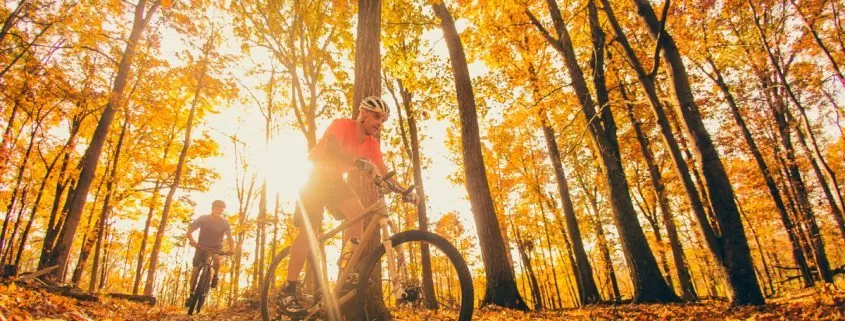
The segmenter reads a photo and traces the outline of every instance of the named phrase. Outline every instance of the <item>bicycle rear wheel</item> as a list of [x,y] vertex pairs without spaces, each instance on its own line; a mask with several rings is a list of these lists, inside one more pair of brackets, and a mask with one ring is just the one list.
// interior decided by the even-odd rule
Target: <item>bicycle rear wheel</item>
[[[406,273],[404,284],[399,285],[398,292],[393,292],[392,284],[389,277],[386,250],[381,245],[363,261],[361,266],[362,276],[369,276],[359,282],[356,289],[355,306],[362,308],[358,320],[381,320],[386,313],[399,320],[411,317],[424,320],[449,320],[470,321],[474,307],[474,292],[471,276],[467,265],[459,251],[445,239],[433,233],[419,230],[411,230],[392,235],[391,240],[395,249],[403,248],[404,257],[397,255],[392,258],[397,264],[399,273]],[[422,264],[423,260],[422,251],[424,244],[428,244],[431,267],[431,288],[425,289]],[[377,288],[367,289],[368,285],[378,284]],[[397,298],[395,293],[405,293]]]
[[193,297],[194,299],[188,310],[188,315],[191,315],[195,313],[198,314],[203,306],[209,290],[211,275],[209,266],[205,265],[201,265],[198,280],[194,292]]
[[278,296],[284,283],[276,282],[277,274],[283,282],[286,269],[287,260],[290,250],[290,246],[281,250],[278,254],[274,256],[267,270],[260,288],[260,306],[261,316],[263,321],[278,320],[300,320],[298,319],[292,319],[280,312],[281,308]]

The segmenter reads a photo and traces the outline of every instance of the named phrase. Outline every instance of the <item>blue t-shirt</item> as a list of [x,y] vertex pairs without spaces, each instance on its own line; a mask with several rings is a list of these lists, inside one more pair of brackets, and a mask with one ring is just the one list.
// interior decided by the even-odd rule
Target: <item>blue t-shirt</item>
[[203,215],[196,219],[191,225],[191,227],[200,229],[199,237],[197,242],[200,246],[217,249],[221,249],[224,235],[230,232],[230,225],[224,217],[216,218],[211,215]]

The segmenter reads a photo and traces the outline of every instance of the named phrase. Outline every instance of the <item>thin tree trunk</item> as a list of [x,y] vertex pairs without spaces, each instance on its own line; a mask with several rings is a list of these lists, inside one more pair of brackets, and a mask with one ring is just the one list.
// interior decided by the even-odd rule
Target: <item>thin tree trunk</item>
[[[754,227],[748,219],[748,215],[744,211],[738,200],[736,200],[741,214],[745,222],[748,226],[752,236],[757,246],[758,253],[760,256],[761,262],[763,266],[767,284],[768,284],[770,292],[773,294],[774,292],[772,277],[767,259],[762,249],[762,244],[761,244],[757,233]],[[765,293],[765,287],[764,290]]]
[[[721,90],[730,108],[732,116],[740,129],[743,137],[765,181],[770,194],[775,204],[791,244],[793,258],[797,265],[801,270],[804,287],[812,286],[813,282],[810,273],[804,254],[798,242],[794,225],[787,212],[786,207],[768,166],[765,161],[745,122],[740,113],[739,108],[726,82],[722,76],[721,72],[709,56],[706,59],[713,71],[714,75],[708,74]],[[845,234],[845,230],[841,231]]]
[[[401,80],[397,80],[399,91],[402,98],[402,104],[407,115],[408,131],[410,143],[410,156],[414,173],[414,183],[419,201],[417,207],[418,227],[425,232],[429,230],[429,223],[427,213],[426,197],[425,190],[423,186],[422,169],[420,151],[419,133],[416,121],[417,117],[412,107],[412,94],[408,89],[404,87]],[[420,245],[422,273],[423,289],[428,307],[434,309],[438,309],[438,303],[435,297],[431,264],[430,251],[428,243],[424,243]]]
[[753,269],[753,264],[747,240],[734,199],[734,191],[717,151],[705,127],[695,102],[684,63],[671,35],[660,27],[650,3],[646,0],[634,0],[639,14],[647,26],[651,37],[657,39],[663,53],[663,58],[669,70],[675,95],[679,105],[675,105],[693,145],[699,167],[703,172],[706,189],[714,215],[719,224],[721,251],[716,253],[727,273],[729,286],[733,292],[732,303],[739,305],[759,305],[765,303]]
[[787,108],[783,101],[773,101],[771,107],[779,135],[780,144],[785,155],[787,177],[794,190],[797,206],[802,216],[800,220],[807,229],[806,231],[811,247],[811,253],[813,258],[816,262],[816,268],[822,280],[826,282],[832,282],[832,277],[819,230],[812,207],[810,203],[806,187],[800,173],[796,160],[794,149],[791,140],[791,135],[788,123],[789,117]]
[[[137,257],[137,261],[134,278],[132,293],[137,296],[142,278],[142,275],[147,242],[149,232],[152,222],[152,218],[156,207],[156,203],[162,182],[158,179],[154,185],[153,191],[151,195],[149,210],[145,222],[144,231],[141,237],[140,249]],[[170,143],[168,143],[165,148],[165,156],[168,152]],[[162,158],[166,160],[166,157]]]
[[663,278],[653,254],[649,247],[642,229],[638,223],[629,192],[629,187],[623,169],[616,136],[616,128],[609,108],[602,108],[600,119],[583,74],[576,58],[569,34],[554,0],[547,1],[557,32],[558,40],[552,37],[532,14],[526,10],[533,23],[543,34],[547,40],[563,57],[579,102],[584,120],[590,132],[593,144],[600,157],[610,197],[614,220],[618,229],[624,254],[629,266],[634,290],[634,302],[669,302],[678,300]]
[[103,209],[97,224],[96,234],[97,236],[90,280],[88,291],[93,292],[96,287],[100,262],[101,247],[103,240],[103,236],[112,206],[111,200],[114,189],[114,184],[117,179],[118,167],[123,143],[129,123],[129,115],[127,114],[122,127],[115,150],[111,172],[111,174],[106,184],[106,195],[103,204]]
[[790,2],[795,8],[805,26],[812,35],[816,43],[822,51],[830,64],[836,77],[843,86],[845,86],[845,77],[841,71],[839,65],[832,56],[829,50],[820,37],[812,22],[808,20],[807,16],[805,14],[794,0],[790,0]]
[[64,221],[59,217],[59,210],[66,188],[68,191],[67,196],[68,200],[70,196],[70,192],[73,188],[67,188],[74,185],[72,181],[66,177],[69,164],[71,151],[75,148],[78,134],[81,123],[85,115],[81,114],[75,114],[71,122],[70,129],[70,133],[62,153],[62,160],[59,172],[57,178],[56,188],[54,194],[54,200],[51,209],[49,221],[46,228],[44,239],[39,260],[38,269],[42,269],[47,267],[47,262],[53,247],[60,225],[55,223],[58,221]]
[[[517,248],[521,261],[526,273],[529,282],[532,295],[534,311],[541,311],[543,308],[543,301],[536,275],[526,248],[527,247],[526,243],[527,241],[522,239],[519,231],[519,227],[515,225],[511,221],[511,227],[513,228],[517,241]],[[532,248],[533,244],[531,244]]]
[[460,116],[462,148],[467,188],[479,238],[486,279],[486,289],[481,305],[492,304],[526,311],[528,308],[516,287],[512,266],[508,265],[507,248],[503,238],[490,191],[481,150],[476,105],[464,50],[453,19],[444,2],[432,4],[435,14],[441,21],[440,25],[444,35],[450,56],[451,65],[455,80],[455,85]]
[[67,262],[82,212],[88,196],[89,189],[94,177],[102,149],[114,118],[116,109],[123,105],[123,94],[127,81],[127,77],[131,68],[137,44],[142,34],[155,12],[160,6],[160,0],[155,0],[149,9],[146,8],[147,0],[140,0],[135,9],[133,25],[120,62],[109,100],[98,123],[97,127],[86,151],[76,190],[72,199],[70,209],[65,220],[65,225],[62,229],[55,247],[49,255],[47,266],[57,265],[60,267],[50,274],[55,278],[62,280],[67,266]]
[[[105,181],[105,179],[101,179],[96,189],[94,202],[90,207],[86,224],[83,231],[83,239],[77,263],[72,273],[71,282],[74,286],[78,286],[92,246],[93,246],[93,237],[92,233],[95,228],[92,222],[95,217],[96,204],[100,203],[100,192]],[[62,279],[66,278],[63,274]],[[107,167],[106,172],[109,171]]]
[[572,203],[567,180],[563,168],[557,143],[555,139],[555,134],[549,123],[547,116],[543,113],[544,122],[543,131],[549,156],[553,166],[559,194],[560,194],[566,227],[566,236],[572,244],[572,248],[575,259],[575,274],[579,281],[577,285],[581,305],[586,305],[598,303],[601,299],[592,274],[592,268],[585,251],[580,230]]
[[685,256],[677,232],[663,181],[662,175],[655,161],[654,156],[650,148],[648,139],[643,131],[642,126],[634,114],[632,105],[625,92],[624,85],[620,84],[619,88],[626,108],[628,118],[631,122],[649,171],[651,182],[657,197],[657,203],[660,208],[662,220],[666,229],[676,268],[676,273],[682,293],[683,300],[695,300],[697,297],[686,262]]
[[[22,233],[17,253],[14,260],[14,265],[19,267],[21,257],[27,241],[29,233],[34,221],[44,192],[46,188],[46,185],[52,174],[55,165],[60,157],[58,154],[51,162],[47,168],[43,177],[34,202],[31,211],[29,220]],[[56,197],[60,197],[60,195],[56,195]]]
[[12,105],[12,110],[9,117],[8,121],[6,123],[7,125],[5,129],[2,137],[2,141],[0,141],[0,175],[4,175],[6,166],[10,158],[10,152],[8,146],[8,142],[11,137],[12,128],[14,127],[14,123],[17,113],[20,109],[20,103],[16,100]]
[[[2,231],[0,231],[0,253],[3,253],[6,243],[6,235],[9,222],[12,220],[13,214],[18,196],[24,177],[23,179],[24,172],[27,167],[32,149],[33,149],[40,126],[40,121],[33,129],[29,143],[20,164],[18,168],[18,172],[15,178],[15,185],[12,191],[10,200],[6,210],[6,215],[2,227]],[[0,261],[1,262],[5,262],[5,255]],[[13,241],[14,235],[9,241],[10,244]],[[22,209],[26,204],[21,204]],[[19,219],[16,224],[17,227]]]
[[145,284],[144,291],[144,295],[152,295],[157,268],[159,253],[168,221],[169,212],[173,199],[175,193],[179,186],[183,170],[186,162],[187,152],[191,143],[191,135],[194,119],[201,95],[201,93],[204,88],[206,75],[208,68],[209,53],[213,45],[213,40],[209,38],[203,49],[204,55],[200,73],[197,80],[197,85],[189,114],[187,119],[184,142],[180,153],[172,182],[162,210],[162,215],[150,255],[150,263]]

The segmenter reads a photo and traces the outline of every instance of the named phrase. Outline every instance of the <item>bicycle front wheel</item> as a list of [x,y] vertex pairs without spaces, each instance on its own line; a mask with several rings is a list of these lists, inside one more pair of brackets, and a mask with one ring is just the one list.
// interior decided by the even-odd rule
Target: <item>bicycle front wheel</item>
[[197,314],[199,313],[203,305],[208,294],[209,289],[210,285],[211,275],[209,266],[204,265],[200,267],[200,271],[198,279],[197,284],[194,291],[194,297],[193,301],[188,310],[188,315]]
[[[359,320],[406,319],[412,317],[424,320],[449,320],[470,321],[473,312],[474,296],[472,280],[468,267],[460,252],[444,238],[433,233],[419,230],[400,232],[392,236],[393,251],[388,256],[384,246],[380,246],[363,261],[361,267],[361,279],[356,288],[355,306],[361,308]],[[394,262],[394,270],[391,274],[388,261]]]

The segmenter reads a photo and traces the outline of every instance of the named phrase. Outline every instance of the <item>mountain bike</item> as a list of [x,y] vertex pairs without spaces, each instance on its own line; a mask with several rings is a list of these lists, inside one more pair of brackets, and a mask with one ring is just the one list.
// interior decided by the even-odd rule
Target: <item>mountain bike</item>
[[[312,249],[324,244],[350,225],[366,218],[372,218],[365,228],[358,247],[351,255],[340,272],[334,287],[324,286],[324,290],[310,291],[304,290],[299,294],[300,302],[309,311],[305,317],[288,316],[283,313],[280,298],[283,276],[278,283],[275,275],[285,275],[290,247],[284,248],[272,260],[261,285],[260,302],[262,320],[339,320],[339,307],[350,304],[359,311],[355,320],[370,320],[385,313],[400,319],[407,315],[424,316],[424,319],[470,321],[473,312],[474,296],[472,279],[467,264],[457,249],[443,237],[427,231],[411,230],[396,233],[397,225],[388,218],[384,196],[391,193],[401,194],[403,198],[411,192],[413,187],[403,190],[386,180],[395,173],[391,172],[383,177],[376,175],[374,181],[380,196],[378,201],[365,209],[365,214],[352,220],[347,220],[336,228],[317,237],[317,244],[312,244]],[[429,286],[424,285],[422,253],[425,249],[429,250],[431,273]],[[378,238],[381,244],[362,259],[362,249],[374,238]],[[315,273],[319,284],[330,284],[326,273]],[[387,278],[382,277],[384,266],[387,271]]]
[[197,246],[197,250],[203,250],[208,252],[199,268],[197,280],[191,297],[192,301],[188,302],[188,315],[199,313],[208,295],[211,285],[211,281],[213,276],[217,271],[214,270],[213,264],[215,257],[222,255],[231,255],[231,252],[201,246]]

